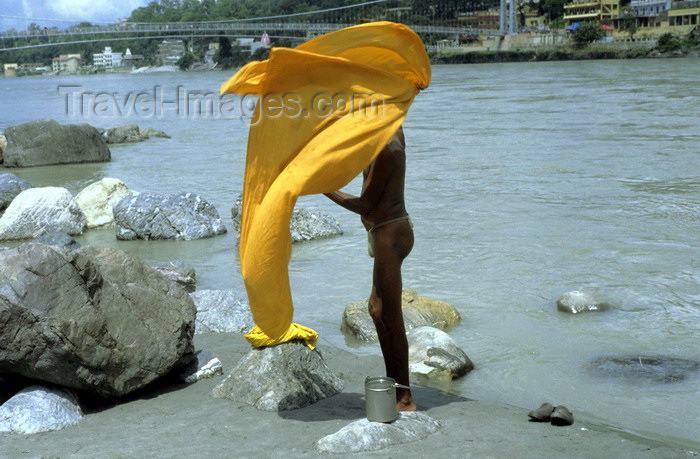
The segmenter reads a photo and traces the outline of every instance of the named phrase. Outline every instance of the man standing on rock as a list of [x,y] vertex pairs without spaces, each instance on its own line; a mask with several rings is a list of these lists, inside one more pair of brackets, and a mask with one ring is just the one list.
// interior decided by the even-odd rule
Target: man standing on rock
[[[401,264],[413,248],[414,238],[411,222],[405,208],[404,192],[405,174],[405,140],[401,126],[396,133],[371,164],[364,170],[361,196],[357,197],[341,191],[326,194],[331,200],[345,208],[360,215],[363,224],[368,232],[369,255],[374,258],[373,283],[368,305],[370,314],[375,325],[385,363],[387,375],[403,386],[409,386],[408,347],[401,306],[402,287]],[[402,411],[416,411],[416,406],[409,388],[397,388],[397,410]]]

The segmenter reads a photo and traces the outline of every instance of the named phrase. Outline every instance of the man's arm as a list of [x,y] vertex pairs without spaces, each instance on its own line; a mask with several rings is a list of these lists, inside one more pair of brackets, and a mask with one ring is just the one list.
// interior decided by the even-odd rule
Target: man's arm
[[398,148],[403,148],[400,142],[395,142],[391,141],[380,153],[375,160],[370,170],[362,195],[358,197],[341,191],[337,191],[330,193],[323,193],[331,200],[345,208],[353,212],[364,216],[372,211],[381,198],[386,185],[393,169],[396,165],[396,154]]

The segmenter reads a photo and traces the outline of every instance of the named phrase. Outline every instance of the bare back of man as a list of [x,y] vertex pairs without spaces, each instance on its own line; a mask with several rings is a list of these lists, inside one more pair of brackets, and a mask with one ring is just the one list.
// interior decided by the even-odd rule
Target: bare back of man
[[[373,283],[369,301],[369,312],[376,327],[385,364],[387,375],[393,378],[401,385],[409,386],[408,347],[401,306],[402,286],[401,265],[412,249],[414,241],[413,230],[405,208],[404,192],[406,155],[403,132],[401,127],[390,141],[365,171],[361,196],[357,197],[340,191],[326,194],[330,199],[349,210],[360,214],[362,222],[369,234],[374,256]],[[409,389],[397,388],[397,409],[401,411],[414,411],[416,406]]]

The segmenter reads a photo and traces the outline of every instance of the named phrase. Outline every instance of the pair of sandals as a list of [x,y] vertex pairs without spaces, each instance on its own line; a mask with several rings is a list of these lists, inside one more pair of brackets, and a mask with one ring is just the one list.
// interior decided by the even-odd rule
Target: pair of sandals
[[574,423],[573,414],[564,406],[556,406],[556,407],[549,403],[543,403],[537,410],[531,411],[528,415],[531,422],[551,422],[552,425],[559,426],[568,426]]

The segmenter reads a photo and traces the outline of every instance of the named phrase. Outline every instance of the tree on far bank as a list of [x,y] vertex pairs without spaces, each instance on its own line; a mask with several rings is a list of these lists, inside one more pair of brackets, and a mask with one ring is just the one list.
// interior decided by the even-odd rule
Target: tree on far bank
[[571,37],[577,47],[582,48],[595,41],[599,40],[605,36],[605,35],[598,22],[587,22],[583,23],[580,23],[578,27],[572,31]]
[[635,34],[638,30],[637,19],[635,12],[631,8],[627,7],[622,10],[620,17],[619,29],[628,33],[630,39],[633,39]]
[[195,60],[194,56],[191,52],[187,51],[183,56],[181,56],[177,63],[178,66],[180,70],[187,70],[191,67]]

